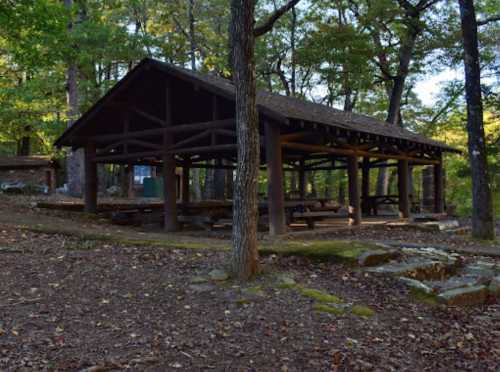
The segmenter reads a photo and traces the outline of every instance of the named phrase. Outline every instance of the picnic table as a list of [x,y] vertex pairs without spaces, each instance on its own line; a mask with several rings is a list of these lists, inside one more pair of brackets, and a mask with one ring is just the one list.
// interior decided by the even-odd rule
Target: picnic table
[[[181,225],[186,224],[195,225],[207,230],[213,229],[213,226],[222,220],[227,220],[232,218],[233,201],[229,200],[224,201],[214,200],[205,200],[200,202],[177,203],[178,217],[178,221]],[[284,202],[286,222],[290,224],[300,221],[305,221],[310,229],[314,228],[316,222],[328,218],[336,216],[341,206],[332,203],[325,199],[313,199],[311,200],[287,200]],[[162,205],[147,206],[147,205],[142,206],[135,205],[131,209],[121,209],[112,213],[112,219],[113,223],[124,225],[139,225],[144,222],[161,222],[163,218],[163,214]],[[258,205],[260,219],[265,219],[268,213],[268,206],[267,201],[261,200]]]

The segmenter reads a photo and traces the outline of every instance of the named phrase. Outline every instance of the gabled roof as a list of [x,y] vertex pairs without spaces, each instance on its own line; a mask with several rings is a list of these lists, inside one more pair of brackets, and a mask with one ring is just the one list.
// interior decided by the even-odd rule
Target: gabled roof
[[[268,116],[279,122],[285,123],[291,120],[295,120],[329,126],[352,131],[405,140],[412,142],[436,147],[446,151],[458,151],[447,145],[402,128],[369,116],[354,113],[350,113],[320,104],[265,91],[259,90],[257,94],[257,108],[262,115]],[[215,94],[223,96],[231,100],[235,99],[235,88],[230,80],[209,74],[204,74],[147,58],[142,61],[118,83],[88,111],[70,128],[66,130],[56,142],[56,146],[68,145],[68,139],[72,132],[76,131],[90,117],[98,110],[100,105],[110,98],[113,94],[124,86],[126,81],[141,73],[141,70],[153,67],[169,75],[194,83]]]

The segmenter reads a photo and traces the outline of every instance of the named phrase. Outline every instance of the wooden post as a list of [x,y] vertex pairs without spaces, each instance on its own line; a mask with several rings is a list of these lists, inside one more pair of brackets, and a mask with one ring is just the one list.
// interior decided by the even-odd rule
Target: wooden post
[[189,166],[185,165],[182,169],[182,173],[181,192],[181,197],[182,203],[189,203],[190,199],[189,188],[189,176],[190,170]]
[[409,218],[410,214],[409,191],[409,179],[408,160],[398,160],[398,190],[399,210],[399,214],[400,218]]
[[349,197],[349,225],[356,226],[361,224],[360,194],[359,190],[358,177],[358,160],[357,156],[348,156],[347,159],[348,181]]
[[369,197],[370,181],[369,177],[370,169],[370,158],[366,157],[363,158],[362,173],[362,212],[365,214],[369,214]]
[[282,152],[280,142],[280,131],[279,126],[271,124],[270,122],[265,122],[265,130],[266,156],[268,179],[268,202],[269,224],[270,235],[278,235],[286,232],[286,228],[284,204],[283,170],[282,161]]
[[306,179],[304,167],[305,166],[305,162],[304,160],[300,160],[299,171],[299,181],[298,179],[299,185],[299,191],[300,199],[304,201],[306,194]]
[[46,184],[48,189],[48,193],[51,194],[55,192],[56,188],[56,181],[55,170],[52,168],[51,168],[46,171]]
[[444,187],[443,178],[443,173],[442,158],[440,163],[434,165],[434,213],[444,213],[444,204],[443,191]]
[[127,185],[127,198],[131,199],[135,198],[135,182],[134,165],[130,163],[126,167],[128,180]]
[[84,208],[85,212],[90,213],[97,213],[97,189],[98,185],[97,174],[97,165],[94,161],[96,154],[96,149],[95,144],[89,143],[85,146],[84,153],[85,180],[84,201]]
[[[176,185],[177,181],[175,172],[176,166],[174,155],[167,153],[167,149],[173,144],[173,133],[169,133],[165,131],[163,138],[165,152],[163,155],[163,168],[164,204],[164,227],[165,231],[170,232],[178,231],[179,227],[177,217],[177,205],[176,201],[177,197],[176,192]],[[172,109],[171,100],[170,81],[166,80],[165,99],[165,122],[167,128],[172,125]]]

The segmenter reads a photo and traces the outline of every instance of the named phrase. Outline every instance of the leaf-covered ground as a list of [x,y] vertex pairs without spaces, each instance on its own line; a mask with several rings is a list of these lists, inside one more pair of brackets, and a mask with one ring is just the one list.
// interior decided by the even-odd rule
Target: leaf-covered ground
[[[450,371],[454,370],[497,371],[500,358],[500,304],[494,304],[466,309],[449,308],[421,303],[413,299],[397,280],[384,276],[366,273],[346,264],[314,261],[301,257],[266,257],[262,259],[264,273],[249,285],[231,281],[190,284],[215,268],[221,268],[227,258],[225,252],[133,246],[66,236],[31,232],[3,224],[0,232],[0,370],[80,370],[97,371],[126,369],[156,371],[330,371],[407,370]],[[333,295],[350,308],[373,309],[374,316],[355,315],[350,309],[340,314],[324,311]],[[279,277],[295,278],[297,285],[282,285]]]

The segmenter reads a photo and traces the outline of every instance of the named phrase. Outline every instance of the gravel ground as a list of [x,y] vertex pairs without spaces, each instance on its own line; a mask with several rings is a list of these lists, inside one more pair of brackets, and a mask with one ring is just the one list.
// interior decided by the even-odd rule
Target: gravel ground
[[[484,306],[464,309],[425,304],[413,299],[399,281],[386,276],[366,273],[346,264],[309,261],[301,257],[267,257],[262,259],[264,273],[253,282],[245,284],[230,281],[201,283],[194,287],[189,282],[215,268],[221,268],[227,259],[226,253],[203,250],[179,250],[115,245],[111,243],[82,240],[65,236],[24,231],[8,225],[0,225],[0,258],[3,268],[0,272],[0,370],[39,370],[98,371],[130,369],[144,371],[348,371],[392,370],[431,371],[498,371],[500,358],[500,305],[492,302]],[[376,311],[372,317],[360,317],[349,312],[339,315],[314,311],[315,300],[292,288],[287,289],[277,284],[276,273],[284,273],[304,287],[318,289],[340,297],[344,303],[367,306]]]

